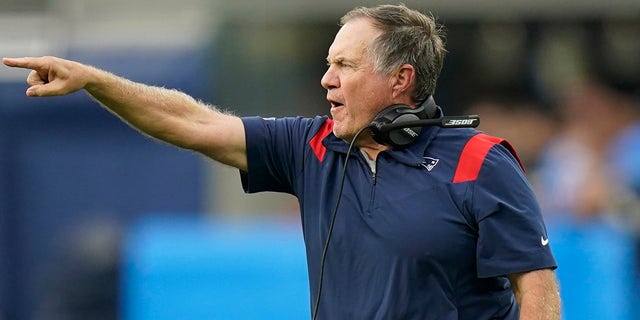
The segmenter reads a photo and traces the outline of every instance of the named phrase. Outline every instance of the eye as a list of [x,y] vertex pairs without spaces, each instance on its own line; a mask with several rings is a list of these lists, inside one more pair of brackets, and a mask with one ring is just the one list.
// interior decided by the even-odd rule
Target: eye
[[343,62],[342,61],[339,65],[340,68],[343,69],[350,70],[355,69],[355,65],[351,63]]
[[351,67],[351,64],[346,61],[342,58],[337,58],[339,59],[331,60],[327,60],[327,66],[330,67],[331,65],[335,65],[339,67]]
[[327,68],[329,68],[333,66],[339,69],[355,69],[356,65],[351,62],[346,60],[342,58],[337,58],[339,59],[332,60],[328,60],[327,63]]

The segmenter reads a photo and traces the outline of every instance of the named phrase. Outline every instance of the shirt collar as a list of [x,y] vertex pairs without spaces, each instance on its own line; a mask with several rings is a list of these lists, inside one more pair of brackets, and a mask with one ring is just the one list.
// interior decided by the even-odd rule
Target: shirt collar
[[[441,128],[436,126],[432,126],[428,127],[424,127],[417,140],[406,148],[399,150],[393,149],[382,151],[399,162],[407,165],[416,166],[424,162],[423,158],[426,150]],[[350,145],[345,141],[336,137],[332,132],[323,139],[322,144],[330,151],[346,154]],[[357,155],[358,151],[357,148],[353,148],[350,155]]]
[[[428,147],[437,135],[441,128],[437,126],[424,126],[417,140],[405,148],[400,150],[396,150],[392,149],[387,151],[388,155],[395,159],[399,162],[408,165],[417,166],[424,162],[424,155]],[[438,106],[436,105],[435,118],[440,118],[444,116],[443,110]]]

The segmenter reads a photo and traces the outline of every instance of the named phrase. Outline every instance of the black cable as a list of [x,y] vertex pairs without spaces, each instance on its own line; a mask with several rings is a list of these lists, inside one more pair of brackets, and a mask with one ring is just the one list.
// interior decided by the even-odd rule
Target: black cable
[[340,181],[340,185],[336,202],[331,218],[326,240],[323,249],[320,266],[317,294],[313,312],[312,320],[316,320],[320,303],[323,284],[323,280],[326,257],[336,218],[340,202],[341,202],[346,175],[346,171],[351,152],[356,140],[360,134],[371,126],[367,126],[360,129],[355,135],[349,145],[346,158],[342,169]]

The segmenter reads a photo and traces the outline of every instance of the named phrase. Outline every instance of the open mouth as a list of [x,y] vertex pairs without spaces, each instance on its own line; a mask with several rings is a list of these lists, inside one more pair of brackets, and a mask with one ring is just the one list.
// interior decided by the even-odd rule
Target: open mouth
[[330,104],[332,109],[339,108],[339,107],[343,107],[345,105],[342,103],[334,100],[328,99],[328,101]]

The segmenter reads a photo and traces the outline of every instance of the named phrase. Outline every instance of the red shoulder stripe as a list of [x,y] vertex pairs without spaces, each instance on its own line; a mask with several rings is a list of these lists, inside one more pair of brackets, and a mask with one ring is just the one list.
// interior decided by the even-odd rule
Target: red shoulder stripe
[[481,133],[472,137],[466,144],[461,154],[453,179],[453,183],[457,183],[475,180],[478,176],[480,170],[485,158],[489,151],[494,145],[499,144],[503,145],[515,157],[524,172],[524,167],[517,155],[515,149],[511,146],[509,142],[503,139]]
[[318,131],[312,138],[309,142],[312,150],[320,162],[322,162],[324,158],[326,151],[326,147],[322,144],[322,140],[332,132],[334,123],[333,120],[328,118]]

